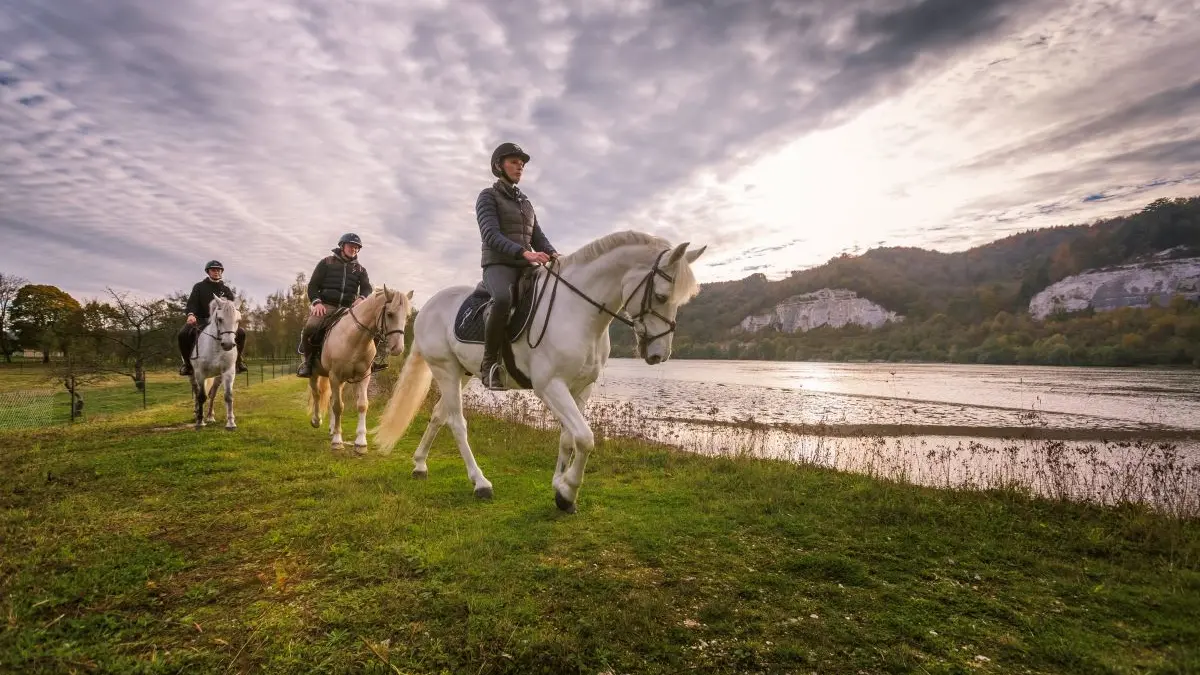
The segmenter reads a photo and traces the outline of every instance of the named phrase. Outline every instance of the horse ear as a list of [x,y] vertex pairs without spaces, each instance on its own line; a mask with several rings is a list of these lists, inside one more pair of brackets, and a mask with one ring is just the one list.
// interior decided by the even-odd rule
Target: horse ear
[[683,242],[675,247],[668,256],[667,267],[676,264],[683,256],[690,242]]
[[689,264],[694,263],[697,258],[707,249],[707,245],[705,245],[700,248],[693,250],[687,252],[686,259]]
[[408,299],[410,299],[411,300],[413,298],[414,290],[410,290],[407,294]]

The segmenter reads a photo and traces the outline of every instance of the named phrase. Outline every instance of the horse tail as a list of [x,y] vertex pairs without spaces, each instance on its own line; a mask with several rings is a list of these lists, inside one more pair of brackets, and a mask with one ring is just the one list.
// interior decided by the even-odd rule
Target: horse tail
[[323,376],[318,376],[317,380],[318,398],[314,399],[311,387],[308,388],[307,407],[310,415],[320,416],[323,410],[327,410],[331,396],[331,389],[329,379]]
[[405,361],[404,365],[383,413],[374,432],[377,444],[381,445],[381,450],[390,451],[398,440],[403,437],[428,393],[432,382],[432,371],[420,352],[414,345]]

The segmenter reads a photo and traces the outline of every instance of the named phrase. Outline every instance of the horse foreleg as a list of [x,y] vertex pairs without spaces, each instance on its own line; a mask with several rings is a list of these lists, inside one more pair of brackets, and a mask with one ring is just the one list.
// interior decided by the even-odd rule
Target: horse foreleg
[[199,380],[197,375],[193,374],[191,379],[194,404],[194,423],[196,429],[200,429],[205,426],[204,417],[205,390],[202,380]]
[[468,441],[466,420],[463,414],[461,393],[462,379],[455,375],[435,371],[439,390],[442,394],[440,402],[444,413],[446,424],[450,427],[467,470],[468,477],[473,483],[475,496],[489,500],[493,495],[492,484],[484,475],[476,462]]
[[357,393],[356,400],[358,417],[354,445],[356,454],[361,455],[365,454],[368,446],[367,437],[367,428],[366,417],[369,406],[368,394],[367,392],[370,379],[370,372],[356,385]]
[[207,409],[205,419],[205,423],[215,423],[214,406],[216,398],[216,394],[221,384],[221,378],[213,378],[212,384],[207,393]]
[[[564,425],[560,435],[559,452],[551,485],[555,487],[562,474],[566,471],[575,447],[574,435]],[[592,390],[592,385],[589,385],[574,398],[577,407],[582,413],[585,409]]]
[[319,428],[321,416],[322,408],[321,392],[318,383],[319,376],[313,375],[309,377],[310,399],[310,423],[313,428]]
[[342,391],[343,387],[343,383],[332,378],[330,379],[331,391],[331,403],[329,416],[330,420],[331,446],[333,450],[340,450],[343,446],[343,441],[341,431],[341,417],[343,409]]
[[223,375],[224,396],[226,415],[226,419],[225,430],[231,430],[236,429],[236,424],[233,407],[233,391],[236,372],[234,370],[230,370]]
[[[555,501],[558,508],[568,513],[575,513],[576,503],[587,460],[594,445],[594,435],[576,400],[562,380],[554,379],[540,393],[542,398],[562,425],[564,434],[570,434],[570,440],[573,444],[574,455],[569,464],[554,480]],[[563,441],[560,439],[560,464],[563,460]]]

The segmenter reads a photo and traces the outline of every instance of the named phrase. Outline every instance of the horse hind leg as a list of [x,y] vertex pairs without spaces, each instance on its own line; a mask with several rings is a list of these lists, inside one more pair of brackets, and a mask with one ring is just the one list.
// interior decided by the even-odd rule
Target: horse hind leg
[[438,434],[446,423],[445,408],[443,402],[445,398],[444,393],[434,405],[430,419],[425,430],[413,455],[413,463],[414,467],[412,473],[413,478],[420,479],[425,479],[428,475],[427,459],[432,445]]
[[478,465],[468,442],[467,426],[465,417],[463,413],[461,393],[462,379],[456,375],[441,373],[437,379],[439,388],[442,393],[441,403],[447,424],[451,429],[467,470],[468,478],[472,481],[476,497],[489,500],[493,495],[493,488],[491,483],[484,475]]

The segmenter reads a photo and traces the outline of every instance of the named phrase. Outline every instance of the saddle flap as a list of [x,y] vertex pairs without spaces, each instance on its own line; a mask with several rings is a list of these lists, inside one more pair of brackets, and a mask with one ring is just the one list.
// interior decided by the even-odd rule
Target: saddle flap
[[[481,281],[462,302],[455,316],[454,331],[456,340],[466,343],[483,344],[487,317],[492,308],[492,298],[485,285]],[[536,267],[525,268],[516,285],[513,309],[506,330],[510,343],[515,341],[523,335],[532,315],[537,280]]]

